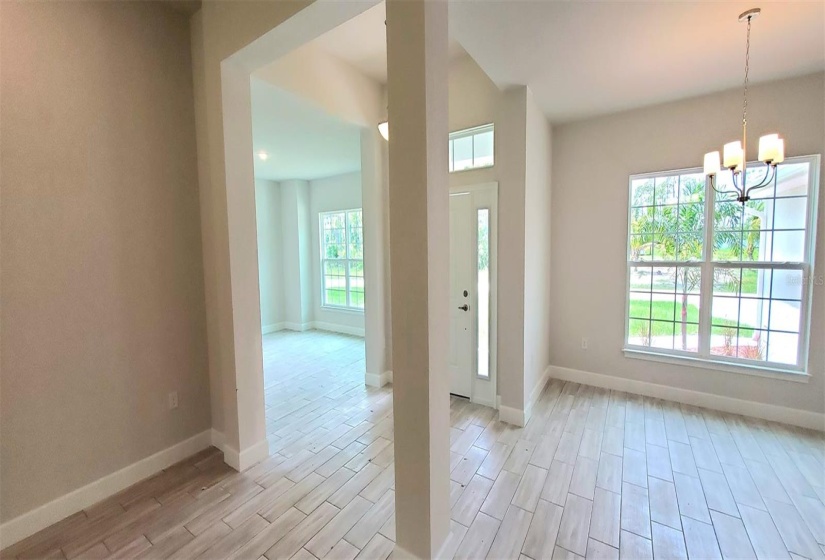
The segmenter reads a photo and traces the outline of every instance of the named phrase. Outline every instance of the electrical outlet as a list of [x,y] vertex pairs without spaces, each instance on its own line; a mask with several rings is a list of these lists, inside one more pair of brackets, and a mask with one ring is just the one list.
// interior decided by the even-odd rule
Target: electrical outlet
[[169,410],[178,409],[178,395],[177,391],[173,391],[168,394],[168,406]]
[[583,350],[587,350],[588,348],[588,338],[584,337],[581,340],[581,347]]

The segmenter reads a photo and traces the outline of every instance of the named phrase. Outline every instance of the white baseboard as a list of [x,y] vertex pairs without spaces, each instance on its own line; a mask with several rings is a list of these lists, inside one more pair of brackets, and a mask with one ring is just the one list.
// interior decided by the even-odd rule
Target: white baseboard
[[[397,560],[422,560],[411,552],[397,544],[395,544],[391,556]],[[432,556],[433,559],[438,560],[445,557],[445,554],[447,546],[452,544],[449,538],[445,538],[444,542],[441,545],[438,552]]]
[[285,330],[304,332],[313,329],[350,335],[354,336],[365,337],[365,330],[364,328],[319,321],[311,321],[305,323],[283,322],[262,326],[262,334],[270,334],[274,332]]
[[71,515],[107,498],[179,461],[184,459],[212,445],[211,431],[207,430],[158,452],[36,508],[20,516],[0,525],[0,548],[5,548]]
[[351,335],[354,336],[365,337],[365,329],[358,327],[318,321],[315,321],[311,323],[313,329]]
[[392,382],[392,371],[386,371],[381,374],[369,373],[370,372],[365,373],[365,383],[367,386],[379,388],[387,384]]
[[225,442],[225,438],[223,433],[213,429],[211,431],[211,441],[213,446],[221,450],[224,455],[224,462],[235,470],[241,472],[261,461],[265,459],[269,456],[269,445],[266,439],[262,440],[240,452],[236,449]]
[[497,409],[496,402],[490,401],[490,400],[474,398],[475,399],[470,399],[472,403],[480,405],[495,409]]
[[262,325],[262,334],[268,334],[282,330],[286,327],[284,322],[277,322],[279,323],[274,323],[267,325]]
[[555,378],[610,389],[628,392],[736,414],[754,417],[817,430],[825,431],[825,414],[739,399],[625,378],[555,366],[550,366],[550,375]]
[[500,421],[504,422],[520,427],[526,426],[524,411],[519,409],[502,405],[499,405],[498,409],[499,411],[499,417]]
[[544,371],[541,378],[534,387],[527,402],[525,403],[524,418],[524,425],[526,425],[532,414],[532,409],[540,397],[543,390],[550,378],[550,366],[547,366]]
[[263,439],[255,444],[246,448],[239,453],[237,467],[232,466],[240,472],[242,472],[252,466],[266,459],[269,455],[269,443],[267,439]]

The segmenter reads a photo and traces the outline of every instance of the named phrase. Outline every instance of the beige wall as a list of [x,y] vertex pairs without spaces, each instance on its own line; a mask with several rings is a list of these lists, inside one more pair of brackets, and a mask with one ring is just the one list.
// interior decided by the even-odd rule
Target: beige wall
[[[737,137],[740,130],[741,90],[732,91],[556,126],[553,137],[552,243],[551,307],[553,314],[551,337],[551,360],[554,365],[814,412],[825,412],[825,285],[814,286],[811,346],[808,368],[812,378],[808,384],[624,358],[622,351],[624,331],[628,185],[628,176],[637,173],[702,166],[702,155]],[[778,132],[785,138],[788,156],[822,154],[825,149],[825,74],[814,75],[750,87],[749,97],[749,133],[752,140],[765,133]],[[825,261],[825,203],[820,195],[816,258],[820,271]],[[755,159],[757,143],[750,142],[748,158]],[[589,337],[589,350],[581,350],[581,337]]]
[[284,287],[283,264],[281,204],[280,189],[277,182],[263,179],[255,179],[256,216],[259,274],[259,284],[261,307],[261,325],[264,333],[276,328],[284,321]]
[[[188,18],[155,3],[2,3],[1,147],[2,173],[2,360],[0,520],[7,520],[209,428],[210,421],[203,278]],[[179,409],[167,409],[167,392],[179,391]]]
[[540,383],[550,363],[550,323],[552,318],[550,299],[551,281],[550,277],[551,249],[551,127],[546,117],[535,102],[531,91],[526,87],[526,141],[525,204],[524,235],[525,239],[524,308],[524,391],[525,407],[531,407]]
[[493,122],[496,128],[495,149],[495,165],[491,168],[453,173],[449,174],[449,184],[451,188],[497,181],[499,185],[498,278],[498,328],[497,357],[498,393],[504,406],[519,410],[523,409],[524,385],[524,209],[526,124],[525,119],[526,88],[522,86],[502,93],[470,56],[466,56],[454,61],[450,66],[449,79],[449,124],[450,132]]

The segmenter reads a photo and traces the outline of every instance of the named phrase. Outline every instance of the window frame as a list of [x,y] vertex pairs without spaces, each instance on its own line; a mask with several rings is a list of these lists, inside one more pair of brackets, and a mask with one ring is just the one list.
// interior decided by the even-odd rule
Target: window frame
[[[819,177],[821,155],[788,157],[783,164],[809,163],[809,172],[803,262],[713,260],[713,237],[715,229],[716,192],[705,179],[704,223],[702,257],[699,261],[631,260],[633,182],[644,179],[703,173],[702,167],[630,175],[628,182],[625,301],[624,318],[625,329],[623,345],[624,356],[675,364],[796,381],[806,382],[811,375],[807,372],[810,346],[813,286],[812,274],[815,269],[816,231],[818,211]],[[712,314],[714,290],[714,270],[722,268],[781,270],[800,270],[802,274],[800,305],[799,339],[796,365],[711,354]],[[679,349],[657,348],[630,343],[631,270],[635,267],[676,267],[680,266],[699,266],[701,270],[699,298],[698,352],[690,352]],[[760,166],[759,161],[747,165]],[[738,299],[743,298],[740,291]]]
[[[324,309],[362,314],[365,308],[366,292],[364,289],[364,306],[360,307],[351,305],[351,281],[350,264],[354,262],[360,262],[363,270],[363,208],[349,208],[347,209],[323,211],[318,213],[320,264],[320,306]],[[346,257],[334,259],[326,257],[326,246],[324,232],[324,217],[338,214],[344,214],[345,247]],[[331,304],[327,302],[325,280],[326,276],[325,271],[327,262],[343,263],[344,268],[346,305]],[[350,223],[349,216],[350,212],[361,212],[362,229],[361,246],[362,258],[350,258]]]
[[[492,122],[465,129],[450,132],[448,136],[448,169],[450,174],[491,168],[495,166],[495,152],[496,142],[495,123]],[[472,147],[472,157],[474,162],[476,157],[475,150],[475,136],[490,131],[493,135],[493,141],[492,162],[488,165],[474,165],[470,167],[458,170],[454,168],[454,149],[453,144],[455,140],[471,137],[473,142]]]

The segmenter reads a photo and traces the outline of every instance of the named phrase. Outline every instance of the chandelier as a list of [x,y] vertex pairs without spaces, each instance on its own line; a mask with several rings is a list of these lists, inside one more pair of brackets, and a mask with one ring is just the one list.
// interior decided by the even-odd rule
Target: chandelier
[[759,8],[754,8],[741,13],[738,21],[747,23],[747,33],[745,63],[742,128],[742,140],[725,144],[723,150],[723,161],[724,167],[731,171],[734,191],[718,189],[717,182],[717,176],[721,169],[720,160],[720,153],[716,151],[705,154],[704,159],[704,172],[710,182],[712,189],[721,194],[736,194],[736,200],[744,205],[750,198],[750,193],[754,190],[770,185],[775,177],[777,164],[784,162],[784,141],[776,133],[763,136],[759,139],[758,160],[764,164],[764,175],[758,182],[749,185],[747,173],[747,103],[751,22],[762,12]]

